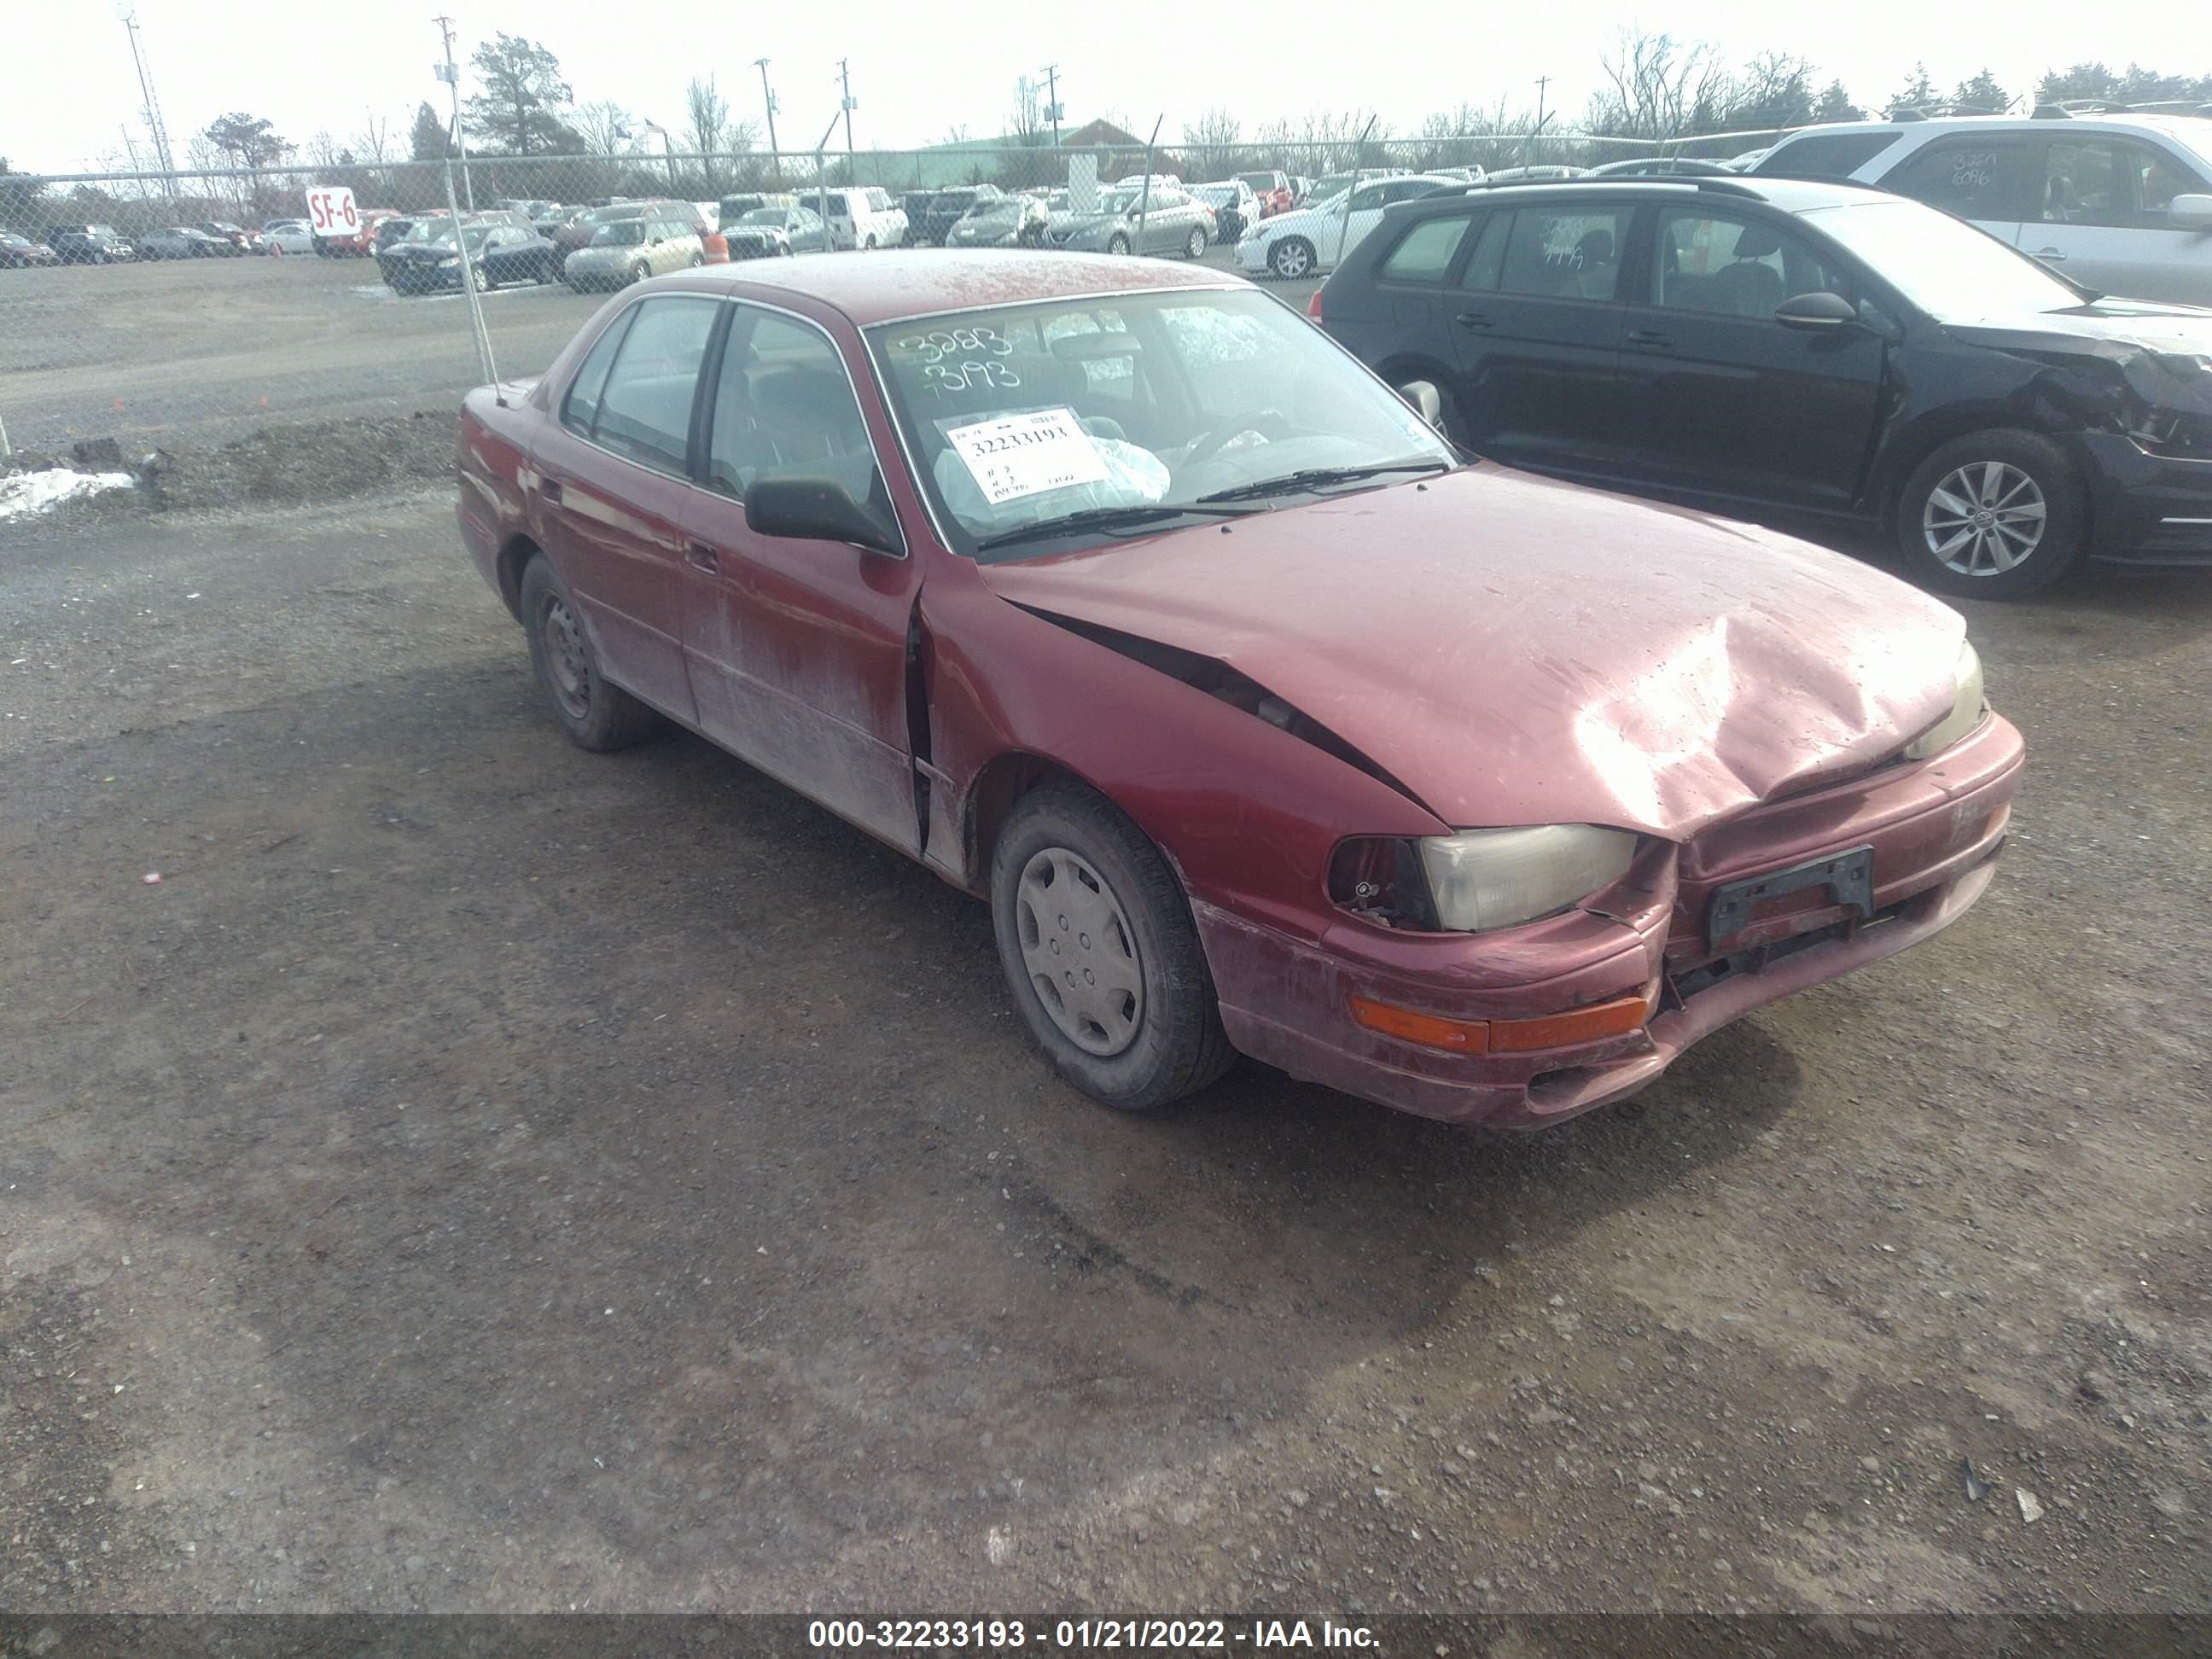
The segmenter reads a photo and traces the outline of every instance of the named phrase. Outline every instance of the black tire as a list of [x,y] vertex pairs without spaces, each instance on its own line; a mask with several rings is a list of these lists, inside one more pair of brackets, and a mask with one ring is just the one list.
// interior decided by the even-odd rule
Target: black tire
[[[1214,989],[1186,896],[1168,863],[1145,835],[1108,800],[1081,786],[1056,781],[1021,797],[997,842],[990,878],[994,934],[1012,995],[1033,1039],[1059,1074],[1096,1100],[1131,1114],[1157,1111],[1213,1082],[1236,1057],[1220,1021]],[[1025,928],[1037,939],[1070,940],[1071,972],[1090,951],[1125,952],[1139,989],[1132,1025],[1119,1048],[1103,1053],[1079,1044],[1048,1010],[1024,954]],[[1128,935],[1115,945],[1036,907],[1037,894],[1052,890],[1024,883],[1033,861],[1056,854],[1079,862],[1103,888],[1086,888],[1093,903],[1101,890]],[[1095,1026],[1101,1045],[1113,1044],[1117,1036]]]
[[547,561],[540,555],[531,559],[523,574],[519,596],[534,672],[556,720],[573,743],[587,750],[604,753],[632,746],[655,734],[664,723],[657,712],[605,678],[575,607]]
[[2024,430],[1996,428],[1966,435],[1938,448],[1912,472],[1893,508],[1895,536],[1913,578],[1936,590],[1960,597],[2009,599],[2039,592],[2077,568],[2086,553],[2087,503],[2085,493],[2062,450],[2050,440]]
[[1291,236],[1278,241],[1269,252],[1268,269],[1273,275],[1282,280],[1297,280],[1314,275],[1317,262],[1315,250],[1311,243],[1303,237]]
[[1122,234],[1115,233],[1109,239],[1106,250],[1109,255],[1126,256],[1131,252],[1131,244],[1129,239]]
[[631,269],[630,277],[631,283],[640,283],[648,280],[652,275],[649,265],[643,262],[640,262]]
[[1209,244],[1209,237],[1202,227],[1194,226],[1186,242],[1186,256],[1194,261],[1202,258]]

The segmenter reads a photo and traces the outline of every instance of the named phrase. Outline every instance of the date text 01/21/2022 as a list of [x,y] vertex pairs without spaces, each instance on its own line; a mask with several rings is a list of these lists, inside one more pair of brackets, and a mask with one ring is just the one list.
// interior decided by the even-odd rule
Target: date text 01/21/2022
[[1258,1620],[1233,1627],[1226,1620],[1092,1619],[1030,1621],[1018,1619],[961,1620],[816,1620],[808,1627],[808,1645],[816,1650],[958,1650],[1013,1651],[1032,1645],[1060,1651],[1218,1651],[1231,1648],[1371,1650],[1376,1636],[1369,1626],[1338,1624],[1326,1618],[1316,1622],[1303,1619]]

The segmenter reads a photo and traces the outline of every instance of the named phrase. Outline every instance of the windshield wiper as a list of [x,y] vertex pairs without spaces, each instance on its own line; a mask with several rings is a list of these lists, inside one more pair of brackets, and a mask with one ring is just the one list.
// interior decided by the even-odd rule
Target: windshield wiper
[[1042,520],[982,539],[975,544],[978,552],[1028,541],[1092,530],[1105,531],[1137,526],[1192,514],[1219,518],[1249,515],[1263,509],[1218,504],[1161,502],[1091,508]]
[[1333,484],[1357,482],[1386,474],[1450,471],[1450,462],[1423,460],[1376,465],[1304,469],[1272,478],[1212,492],[1196,498],[1200,503],[1218,503],[1305,490]]

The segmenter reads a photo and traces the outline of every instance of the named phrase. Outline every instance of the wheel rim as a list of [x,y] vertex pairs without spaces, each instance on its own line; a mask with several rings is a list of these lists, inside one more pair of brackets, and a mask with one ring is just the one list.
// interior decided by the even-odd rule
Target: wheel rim
[[1274,254],[1277,271],[1285,276],[1294,277],[1304,276],[1309,262],[1303,244],[1294,241],[1282,244]]
[[1116,255],[1126,255],[1129,251],[1130,245],[1126,238],[1117,235],[1109,240],[1109,253]]
[[552,691],[563,713],[580,722],[588,716],[592,675],[583,639],[576,620],[563,601],[556,597],[547,599],[544,613],[543,630]]
[[1189,258],[1195,259],[1203,256],[1206,244],[1206,238],[1200,230],[1194,228],[1187,244],[1187,251]]
[[1093,865],[1069,849],[1051,846],[1035,854],[1024,867],[1017,889],[1015,921],[1024,966],[1041,1006],[1057,1028],[1082,1050],[1102,1058],[1119,1054],[1136,1041],[1145,1013],[1142,969],[1133,931],[1120,901]]
[[2042,491],[2032,476],[2004,462],[1977,461],[1960,466],[1942,480],[1929,496],[1923,513],[1923,538],[1929,554],[1953,573],[1971,577],[1995,577],[2016,568],[2035,553],[2045,532],[2049,509]]

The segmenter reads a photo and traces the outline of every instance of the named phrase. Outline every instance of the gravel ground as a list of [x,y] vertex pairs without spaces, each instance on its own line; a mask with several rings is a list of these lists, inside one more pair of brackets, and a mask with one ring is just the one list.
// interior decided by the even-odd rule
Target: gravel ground
[[1713,1036],[1640,1099],[1530,1138],[1457,1133],[1243,1066],[1182,1117],[1127,1121],[1060,1087],[1022,1043],[979,906],[696,739],[605,757],[573,750],[536,708],[519,632],[465,564],[445,492],[223,514],[97,512],[11,531],[0,560],[0,1608],[121,1609],[1452,1610],[2207,1611],[2212,1575],[2212,1250],[2207,1248],[2207,1007],[2190,941],[2212,913],[2205,716],[2212,583],[2088,578],[2037,603],[1972,611],[1992,690],[2033,745],[2017,836],[1991,896],[1942,940]]
[[[250,435],[264,424],[451,410],[480,375],[462,295],[398,297],[382,283],[373,260],[275,257],[0,271],[0,421],[16,449],[64,452],[74,442],[112,438],[135,458],[149,448],[209,447]],[[486,322],[502,376],[538,374],[607,296],[574,294],[564,286],[520,285],[484,295]],[[1287,302],[1303,309],[1316,283],[1270,284]],[[1216,246],[1205,263],[1226,270],[1231,254]]]

